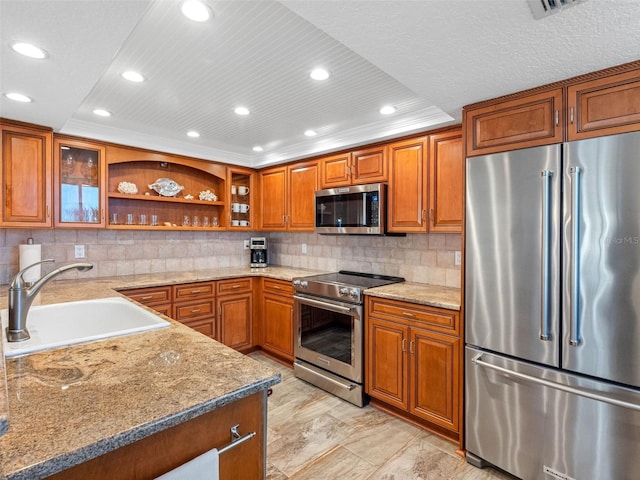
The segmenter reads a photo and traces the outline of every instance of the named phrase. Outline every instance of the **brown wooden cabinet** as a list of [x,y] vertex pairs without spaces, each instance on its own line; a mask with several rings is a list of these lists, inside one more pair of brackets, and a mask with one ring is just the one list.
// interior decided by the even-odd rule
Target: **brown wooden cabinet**
[[244,351],[253,347],[252,288],[252,278],[239,278],[237,279],[221,280],[217,282],[217,302],[219,331],[218,339],[226,345],[240,351]]
[[266,391],[261,391],[218,408],[180,424],[161,431],[48,477],[51,480],[75,480],[79,479],[108,480],[114,479],[129,480],[152,479],[172,470],[202,454],[214,448],[220,449],[228,445],[231,440],[231,428],[239,424],[239,435],[245,435],[254,431],[256,436],[223,453],[219,459],[219,478],[227,480],[265,479],[266,434],[265,429],[266,407]]
[[216,316],[215,285],[214,281],[175,285],[173,288],[173,311],[172,318],[212,338],[217,339]]
[[530,90],[471,105],[464,107],[466,155],[473,156],[563,142],[634,131],[640,131],[640,61],[580,76]]
[[173,313],[172,308],[173,300],[172,287],[167,285],[168,286],[161,286],[144,288],[121,290],[120,293],[156,311],[157,312],[171,317]]
[[462,149],[462,133],[460,127],[428,135],[389,144],[390,172],[387,231],[400,233],[449,232],[462,232],[462,210],[463,198],[462,183],[464,159]]
[[263,277],[261,306],[263,335],[262,342],[262,349],[269,353],[288,362],[292,362],[294,358],[293,293],[292,283]]
[[387,145],[367,148],[351,152],[334,155],[320,159],[321,179],[321,188],[331,188],[350,185],[385,182],[388,180],[387,167]]
[[389,232],[426,232],[428,226],[426,217],[427,201],[427,165],[426,161],[428,137],[419,137],[394,143],[389,146],[390,168],[390,179],[388,193],[388,218],[387,223]]
[[467,156],[472,156],[562,142],[564,137],[563,123],[564,119],[563,101],[564,93],[562,88],[557,88],[550,90],[478,107],[465,108],[466,142]]
[[0,171],[0,195],[2,206],[0,225],[4,227],[48,227],[52,226],[51,211],[52,189],[52,129],[44,128],[0,119],[1,138],[0,145],[2,160]]
[[106,161],[104,144],[55,135],[54,143],[54,226],[61,227],[84,228],[88,227],[97,228],[106,226]]
[[622,133],[640,130],[640,70],[632,71],[597,79],[586,81],[567,87],[568,124],[567,139],[571,141],[599,136]]
[[264,230],[314,231],[314,205],[315,199],[314,194],[318,187],[318,165],[316,161],[311,161],[260,171],[261,185],[261,199],[260,216],[261,220],[260,228]]
[[366,392],[374,398],[407,414],[412,418],[426,421],[425,425],[455,440],[460,440],[462,395],[461,346],[459,312],[386,299],[367,297],[367,331],[365,357],[366,371],[365,384]]
[[[106,150],[108,185],[107,191],[109,228],[120,229],[221,230],[228,228],[227,166],[213,162],[134,148],[108,145]],[[162,178],[169,178],[185,188],[174,196],[162,196],[148,186]],[[134,183],[138,189],[136,194],[119,192],[120,182]],[[217,196],[216,200],[200,199],[200,192],[212,192]],[[141,215],[145,215],[146,220],[141,220]],[[131,214],[131,224],[127,221]],[[155,218],[157,225],[152,224]]]
[[464,158],[462,144],[462,133],[460,128],[452,131],[429,135],[429,232],[462,232],[463,191],[462,183],[464,164]]

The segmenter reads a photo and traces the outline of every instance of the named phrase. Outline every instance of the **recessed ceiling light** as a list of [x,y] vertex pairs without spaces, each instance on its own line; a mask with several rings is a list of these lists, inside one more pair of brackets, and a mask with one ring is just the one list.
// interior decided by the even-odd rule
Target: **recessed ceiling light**
[[5,94],[5,97],[10,99],[16,101],[24,103],[29,103],[33,101],[31,98],[25,95],[19,93],[11,92],[13,93],[9,93]]
[[396,112],[396,108],[390,105],[387,105],[380,108],[379,112],[384,115],[388,115]]
[[27,43],[22,42],[18,42],[11,45],[12,49],[18,53],[31,58],[39,59],[43,59],[47,57],[47,53],[42,49],[34,45]]
[[135,71],[126,71],[122,73],[122,77],[129,81],[139,83],[144,81],[145,80],[143,76],[139,73]]
[[306,130],[304,133],[305,136],[310,136],[308,137],[316,136],[317,134],[317,132],[313,130],[309,129],[310,130]]
[[196,138],[200,136],[200,134],[198,132],[194,131],[189,131],[188,133],[187,131],[187,136],[194,138]]
[[234,112],[239,115],[249,115],[250,111],[245,107],[239,106],[234,109]]
[[254,146],[252,150],[255,152],[262,152],[263,150],[263,148],[259,146]]
[[185,0],[181,5],[181,10],[183,14],[188,18],[194,21],[199,22],[204,22],[213,16],[213,13],[209,6],[200,1],[196,0]]
[[328,71],[325,69],[321,68],[317,68],[313,70],[312,70],[310,74],[310,77],[315,80],[319,80],[319,81],[328,79],[330,75]]
[[94,109],[93,112],[96,115],[104,117],[108,117],[112,115],[111,114],[109,111],[102,109]]

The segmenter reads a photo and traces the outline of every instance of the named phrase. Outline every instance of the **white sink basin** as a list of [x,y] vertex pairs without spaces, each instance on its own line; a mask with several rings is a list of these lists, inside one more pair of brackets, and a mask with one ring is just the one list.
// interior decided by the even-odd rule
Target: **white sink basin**
[[8,324],[8,310],[0,310],[3,344],[5,357],[10,357],[118,336],[167,327],[171,323],[123,298],[110,298],[37,306],[32,306],[27,317],[27,328],[30,334],[30,339],[20,342],[8,342],[6,338],[6,328]]

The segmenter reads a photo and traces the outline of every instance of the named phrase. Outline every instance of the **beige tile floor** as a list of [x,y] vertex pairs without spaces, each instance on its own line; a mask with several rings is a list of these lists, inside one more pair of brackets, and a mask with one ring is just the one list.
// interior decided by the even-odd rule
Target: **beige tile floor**
[[510,476],[492,469],[476,469],[455,453],[456,446],[434,435],[369,406],[359,408],[294,377],[292,370],[258,353],[251,357],[276,369],[282,373],[282,382],[274,387],[268,403],[267,448],[267,480],[410,480],[445,479],[468,480],[512,480]]

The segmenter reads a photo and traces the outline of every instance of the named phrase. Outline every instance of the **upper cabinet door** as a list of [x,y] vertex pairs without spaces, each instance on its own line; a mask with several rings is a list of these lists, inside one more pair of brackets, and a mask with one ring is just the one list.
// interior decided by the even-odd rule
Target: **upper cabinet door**
[[462,183],[464,159],[462,148],[462,134],[460,129],[452,131],[429,136],[429,204],[430,232],[462,232],[462,210],[463,198]]
[[490,105],[477,108],[472,107],[465,109],[466,149],[466,156],[473,156],[563,142],[563,88],[557,89],[531,95],[508,101],[498,101]]
[[0,225],[4,226],[27,227],[51,227],[52,134],[50,130],[32,128],[2,123],[1,149],[2,153],[2,167],[0,171],[2,210]]
[[346,153],[323,158],[320,160],[321,172],[321,188],[324,189],[350,185],[351,181],[351,173],[350,169],[351,165],[351,153]]
[[420,138],[394,143],[389,146],[390,168],[390,174],[388,208],[388,232],[426,232],[427,228],[426,220],[427,188],[426,161],[425,161],[427,137]]
[[351,162],[352,184],[363,184],[387,182],[388,178],[387,171],[387,146],[381,146],[352,152],[351,157]]
[[289,230],[302,231],[313,231],[315,224],[315,192],[318,188],[319,180],[318,163],[314,161],[289,166],[289,202],[287,226]]
[[106,172],[105,147],[96,143],[63,138],[54,138],[54,172],[55,226],[79,228],[88,227],[105,227],[105,184]]
[[260,214],[261,222],[260,228],[264,230],[286,230],[287,200],[286,192],[287,186],[287,167],[278,167],[261,172],[261,191],[262,189]]
[[623,133],[640,130],[640,71],[634,71],[568,86],[568,141],[607,135]]

